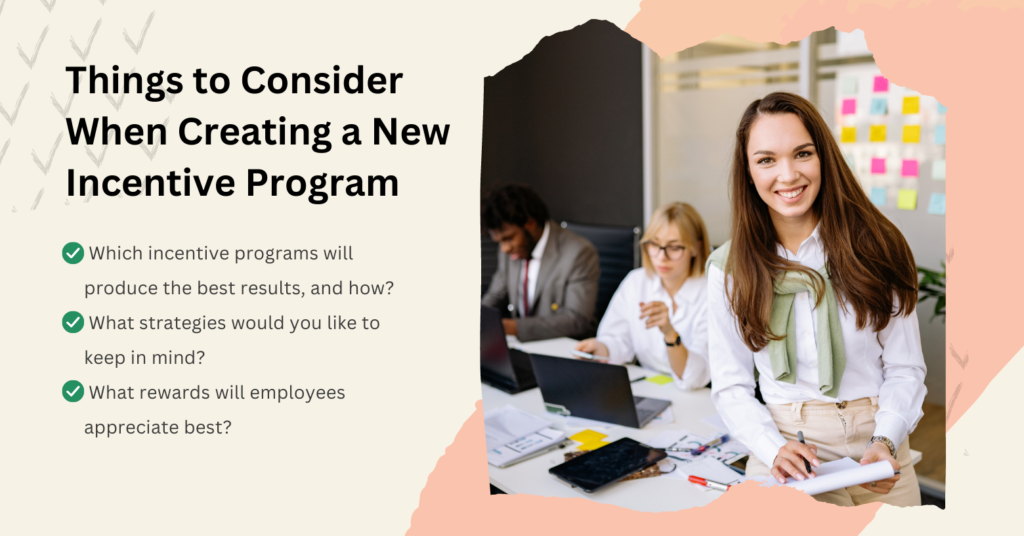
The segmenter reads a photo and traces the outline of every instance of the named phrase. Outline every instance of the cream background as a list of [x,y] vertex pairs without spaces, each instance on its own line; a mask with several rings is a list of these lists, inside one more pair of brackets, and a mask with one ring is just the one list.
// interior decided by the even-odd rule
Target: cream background
[[[0,118],[0,145],[12,139],[0,167],[4,281],[0,327],[6,367],[0,396],[4,417],[0,534],[51,534],[71,530],[84,534],[279,533],[403,533],[428,476],[480,397],[477,363],[477,287],[463,282],[480,278],[477,217],[483,78],[524,56],[542,37],[599,17],[624,26],[638,9],[634,2],[519,2],[513,7],[470,2],[395,2],[332,4],[318,2],[58,1],[51,13],[38,1],[6,0],[0,19],[0,101],[11,112],[25,82],[32,84],[13,126]],[[292,122],[332,122],[333,151],[319,156],[306,147],[185,146],[172,137],[151,162],[138,146],[110,146],[100,169],[65,134],[46,176],[31,160],[33,149],[44,160],[65,122],[49,100],[51,92],[63,107],[72,86],[63,66],[84,64],[69,45],[70,36],[83,48],[97,19],[103,20],[86,64],[189,73],[197,67],[230,74],[233,86],[224,96],[195,94],[187,75],[185,91],[172,102],[150,103],[133,93],[117,112],[102,95],[77,94],[68,117],[109,116],[122,122],[169,122],[169,132],[188,115],[210,122],[258,123],[284,114]],[[223,317],[359,315],[381,319],[381,330],[344,335],[326,331],[301,334],[245,332],[173,333],[127,332],[111,335],[86,330],[70,336],[58,328],[58,319],[69,309],[88,315]],[[137,263],[133,266],[86,261],[73,266],[57,260],[66,241],[95,245],[330,248],[353,244],[356,263]],[[66,172],[162,174],[188,166],[203,173],[230,173],[240,185],[231,198],[72,198],[65,205]],[[69,379],[118,387],[302,386],[345,388],[346,400],[283,403],[247,401],[63,401],[57,390]],[[396,174],[401,184],[398,198],[335,198],[318,207],[301,198],[244,197],[245,170],[250,166],[285,173]],[[369,72],[404,72],[396,95],[247,95],[239,75],[250,64],[281,72],[328,72],[335,63],[345,72],[362,63]],[[119,282],[206,281],[297,282],[308,292],[306,298],[188,297],[83,298],[85,281]],[[233,421],[228,436],[125,436],[97,440],[81,432],[88,421],[116,422],[128,420]],[[372,147],[372,117],[451,125],[447,146]],[[83,363],[84,350],[108,352],[206,350],[202,366],[87,368]],[[309,284],[341,280],[394,281],[390,297],[311,298]],[[340,127],[347,122],[360,125],[364,146],[343,147]],[[123,29],[135,42],[148,15],[157,11],[138,56],[124,42]],[[48,32],[32,70],[17,56],[18,43],[30,56],[44,26]],[[36,210],[30,210],[40,188],[46,189]]]
[[[0,166],[3,284],[0,335],[7,364],[0,396],[3,411],[0,534],[105,533],[404,533],[428,474],[480,397],[476,368],[476,302],[479,259],[475,248],[483,78],[524,56],[543,37],[598,17],[624,27],[638,9],[639,2],[521,2],[506,7],[474,2],[399,2],[338,5],[322,3],[58,1],[50,12],[35,0],[7,0],[0,14],[0,102],[11,112],[25,82],[32,84],[13,126],[0,118],[0,146],[11,140]],[[222,96],[194,94],[187,76],[186,91],[170,102],[152,103],[130,94],[118,112],[101,95],[76,95],[69,118],[109,115],[124,122],[177,122],[191,115],[209,122],[258,123],[281,114],[296,122],[332,121],[333,151],[319,156],[306,147],[185,147],[172,139],[151,162],[137,146],[110,147],[100,169],[64,135],[48,175],[31,163],[33,149],[44,160],[65,123],[48,98],[65,105],[71,84],[63,66],[83,64],[67,42],[70,36],[82,47],[99,18],[103,20],[86,65],[186,72],[198,67],[231,75],[234,89]],[[899,527],[945,533],[999,523],[993,515],[1011,515],[1017,485],[999,469],[1010,466],[1005,452],[1021,441],[1020,429],[1003,426],[1015,407],[1009,393],[1023,379],[1019,356],[1008,365],[947,437],[950,508],[944,512],[882,508],[868,533],[890,534]],[[332,199],[322,207],[291,197],[156,199],[64,198],[66,170],[120,174],[180,172],[186,165],[200,172],[232,174],[241,185],[248,166],[284,173],[395,174],[401,182],[398,198]],[[96,334],[87,330],[71,337],[57,327],[58,318],[71,309],[88,314],[227,317],[356,315],[380,318],[381,331],[340,336],[335,332],[297,334],[248,332]],[[148,263],[131,266],[85,262],[73,267],[57,260],[61,246],[71,239],[89,245],[329,248],[351,243],[359,260],[352,263]],[[172,278],[179,281],[294,282],[302,284],[348,280],[395,283],[391,297],[327,298],[81,298],[84,281],[162,282]],[[56,389],[72,377],[88,385],[175,387],[277,386],[344,387],[347,400],[304,403],[205,401],[63,402]],[[346,72],[360,63],[370,72],[404,72],[397,95],[249,96],[240,89],[240,72],[251,64],[275,71],[327,71],[336,63]],[[227,436],[128,436],[97,440],[80,433],[85,422],[130,420],[233,421]],[[81,363],[84,349],[117,352],[203,349],[205,364],[195,367],[88,368]],[[451,123],[449,142],[445,147],[372,147],[373,116],[420,123]],[[362,127],[363,147],[341,146],[341,125],[352,122]],[[122,29],[134,40],[153,10],[157,13],[138,56],[125,44]],[[15,52],[19,43],[30,56],[44,26],[49,31],[31,70]],[[46,188],[36,211],[30,208],[42,188]]]

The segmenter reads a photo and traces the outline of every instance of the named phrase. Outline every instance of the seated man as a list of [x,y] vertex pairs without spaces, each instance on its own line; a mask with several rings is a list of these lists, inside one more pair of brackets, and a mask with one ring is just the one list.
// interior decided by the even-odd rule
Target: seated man
[[522,341],[567,337],[580,339],[592,336],[596,323],[594,316],[600,271],[597,251],[589,241],[561,227],[549,219],[548,209],[537,194],[526,186],[508,185],[494,190],[484,199],[481,209],[482,225],[494,241],[499,243],[498,268],[482,301],[484,305],[501,308],[507,306],[513,318],[503,320],[506,334],[515,335]]

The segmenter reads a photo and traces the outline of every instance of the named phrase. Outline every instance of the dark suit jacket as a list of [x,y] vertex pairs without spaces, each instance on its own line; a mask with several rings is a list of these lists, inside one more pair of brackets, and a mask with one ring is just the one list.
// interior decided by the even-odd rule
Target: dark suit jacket
[[542,258],[536,285],[534,300],[530,307],[531,316],[522,318],[519,309],[520,275],[524,264],[523,260],[512,261],[509,256],[498,251],[498,268],[481,302],[491,307],[509,307],[517,321],[518,338],[522,341],[538,340],[565,337],[580,339],[593,336],[597,325],[594,315],[600,273],[598,253],[589,241],[563,228],[556,222],[550,221],[549,237]]

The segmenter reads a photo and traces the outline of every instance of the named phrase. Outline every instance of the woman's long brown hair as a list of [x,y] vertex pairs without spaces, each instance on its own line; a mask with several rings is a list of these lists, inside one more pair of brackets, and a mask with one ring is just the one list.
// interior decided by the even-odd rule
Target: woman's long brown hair
[[823,295],[824,281],[816,271],[781,258],[777,251],[779,240],[767,205],[758,194],[749,171],[747,144],[752,126],[762,115],[795,114],[810,134],[819,154],[821,186],[811,209],[819,216],[821,238],[831,281],[843,310],[848,303],[855,312],[857,329],[871,325],[875,332],[884,329],[893,315],[909,315],[914,311],[917,300],[917,274],[912,252],[902,234],[870,201],[848,166],[830,129],[810,102],[796,95],[778,92],[752,102],[743,115],[737,129],[730,187],[732,202],[732,239],[726,270],[733,278],[730,302],[746,345],[753,351],[761,351],[770,340],[781,340],[786,334],[772,334],[768,327],[774,292],[774,278],[786,271],[797,270],[809,274],[817,287],[818,307]]

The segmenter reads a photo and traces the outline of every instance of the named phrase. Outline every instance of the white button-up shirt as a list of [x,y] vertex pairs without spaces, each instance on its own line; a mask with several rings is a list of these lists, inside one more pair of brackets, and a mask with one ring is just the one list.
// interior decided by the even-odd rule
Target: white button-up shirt
[[[609,348],[609,363],[621,364],[631,361],[635,355],[642,367],[660,372],[673,378],[677,386],[684,389],[697,389],[705,386],[709,380],[706,303],[707,299],[706,277],[689,277],[675,295],[676,311],[672,311],[673,296],[668,295],[658,276],[649,276],[642,267],[630,272],[622,282],[613,296],[598,328],[597,339]],[[670,365],[664,335],[658,327],[646,328],[646,319],[641,319],[640,303],[662,301],[669,309],[670,321],[688,352],[688,359],[682,376],[675,374]]]
[[[850,401],[866,397],[878,397],[879,410],[875,418],[875,435],[887,436],[898,447],[913,430],[923,415],[922,406],[926,391],[924,380],[926,372],[921,345],[917,312],[891,318],[886,328],[875,333],[870,326],[863,330],[856,329],[856,317],[851,305],[838,308],[847,363],[836,399],[825,396],[819,391],[816,340],[817,320],[809,290],[798,293],[794,302],[797,360],[795,385],[774,380],[767,347],[753,354],[743,342],[728,300],[727,283],[731,290],[732,278],[715,266],[710,266],[708,274],[709,345],[712,383],[712,400],[734,437],[747,445],[762,462],[771,466],[780,449],[786,442],[768,411],[754,396],[754,365],[759,372],[762,398],[769,404],[783,404],[812,400],[832,402]],[[779,244],[778,255],[815,270],[820,269],[825,262],[819,226],[799,247],[795,256]]]
[[[541,262],[550,233],[550,222],[546,222],[544,227],[544,231],[532,250],[528,270],[520,270],[519,283],[520,302],[519,307],[520,315],[522,315],[522,311],[528,311],[532,314],[532,306],[536,292],[537,279],[539,276]],[[526,287],[528,287],[526,296],[521,296],[524,279],[528,274],[529,278]]]

